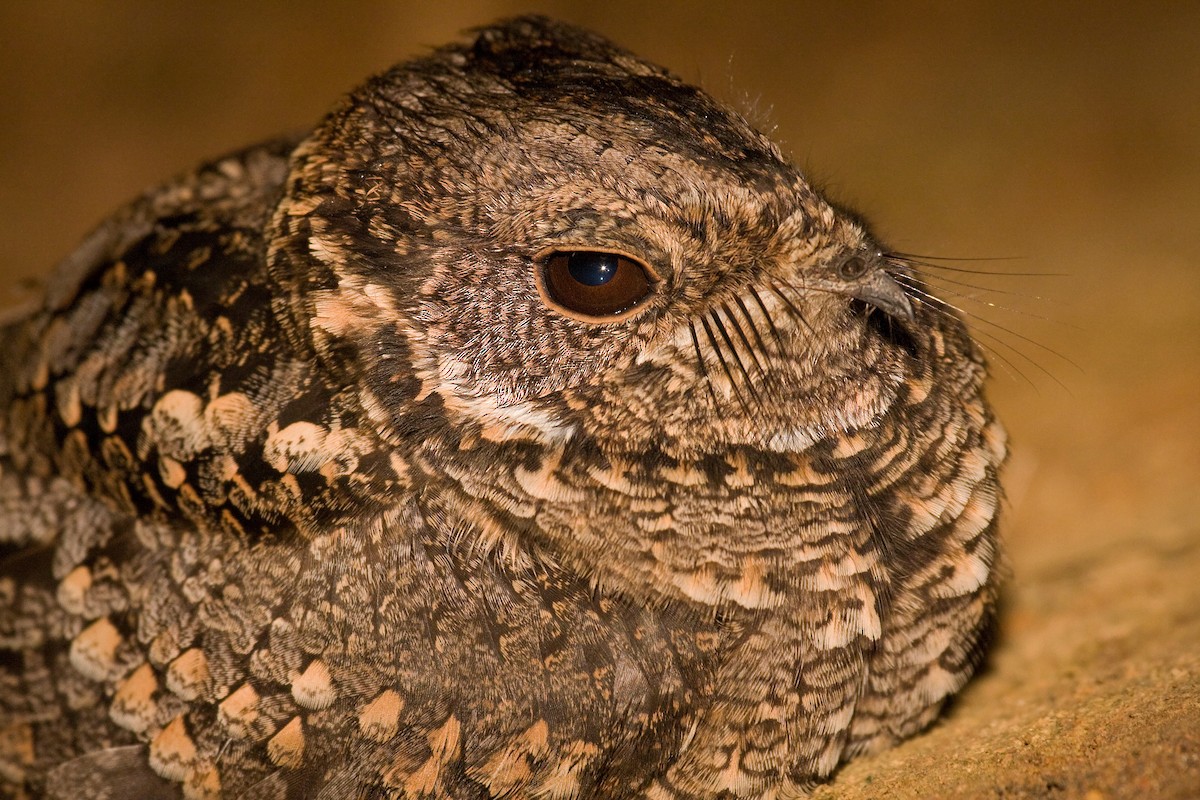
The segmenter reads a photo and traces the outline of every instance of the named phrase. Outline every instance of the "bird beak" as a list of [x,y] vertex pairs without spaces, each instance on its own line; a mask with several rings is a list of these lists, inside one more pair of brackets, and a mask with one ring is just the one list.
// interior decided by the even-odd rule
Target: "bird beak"
[[901,286],[882,269],[875,269],[850,290],[848,294],[879,309],[889,315],[911,323],[915,321],[914,311],[909,297]]

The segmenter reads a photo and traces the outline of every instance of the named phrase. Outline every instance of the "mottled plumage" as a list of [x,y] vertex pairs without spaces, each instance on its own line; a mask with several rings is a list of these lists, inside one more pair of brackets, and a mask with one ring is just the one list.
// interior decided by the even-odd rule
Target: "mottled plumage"
[[5,796],[68,798],[792,798],[851,756],[889,745],[925,727],[978,663],[995,602],[997,475],[1006,440],[980,393],[985,365],[961,322],[902,290],[905,269],[850,216],[826,202],[740,115],[590,32],[523,17],[370,79],[303,140],[274,142],[221,159],[148,194],[107,221],[58,271],[41,306],[0,330],[0,773]]

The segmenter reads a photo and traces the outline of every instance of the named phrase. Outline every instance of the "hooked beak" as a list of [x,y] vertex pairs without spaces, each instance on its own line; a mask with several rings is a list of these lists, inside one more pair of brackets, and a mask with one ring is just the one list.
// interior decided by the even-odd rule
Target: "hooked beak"
[[857,299],[869,304],[891,316],[911,323],[915,321],[915,316],[911,301],[901,286],[882,269],[874,269],[847,293]]

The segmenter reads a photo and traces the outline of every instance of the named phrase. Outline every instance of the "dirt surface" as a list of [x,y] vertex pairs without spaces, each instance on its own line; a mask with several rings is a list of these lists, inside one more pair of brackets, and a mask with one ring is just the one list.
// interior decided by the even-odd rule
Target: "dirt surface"
[[891,751],[855,762],[814,795],[822,800],[858,798],[1200,798],[1200,236],[1200,4],[1160,4],[1154,13],[1097,9],[1102,4],[957,4],[952,11],[908,4],[487,3],[157,3],[118,0],[101,5],[55,2],[0,5],[0,305],[32,295],[38,278],[108,211],[148,184],[210,156],[277,132],[309,125],[339,94],[369,73],[498,16],[536,9],[590,25],[748,109],[813,177],[866,214],[896,249],[940,256],[1001,257],[1007,260],[945,262],[947,266],[1004,275],[941,271],[944,295],[968,310],[994,361],[992,394],[1012,434],[1006,531],[1011,572],[1001,634],[988,669],[931,731]]

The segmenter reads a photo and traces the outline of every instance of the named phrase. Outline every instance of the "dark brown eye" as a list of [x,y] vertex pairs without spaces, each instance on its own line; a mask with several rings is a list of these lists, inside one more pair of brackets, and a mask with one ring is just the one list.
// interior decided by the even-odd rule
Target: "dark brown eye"
[[646,268],[633,259],[619,254],[595,251],[571,251],[552,253],[545,264],[545,287],[550,299],[565,310],[582,316],[600,319],[616,316],[633,308],[649,296],[652,287]]
[[857,255],[853,255],[843,260],[838,266],[837,269],[838,276],[843,280],[850,281],[855,280],[861,277],[867,272],[868,266],[867,261],[863,258]]

